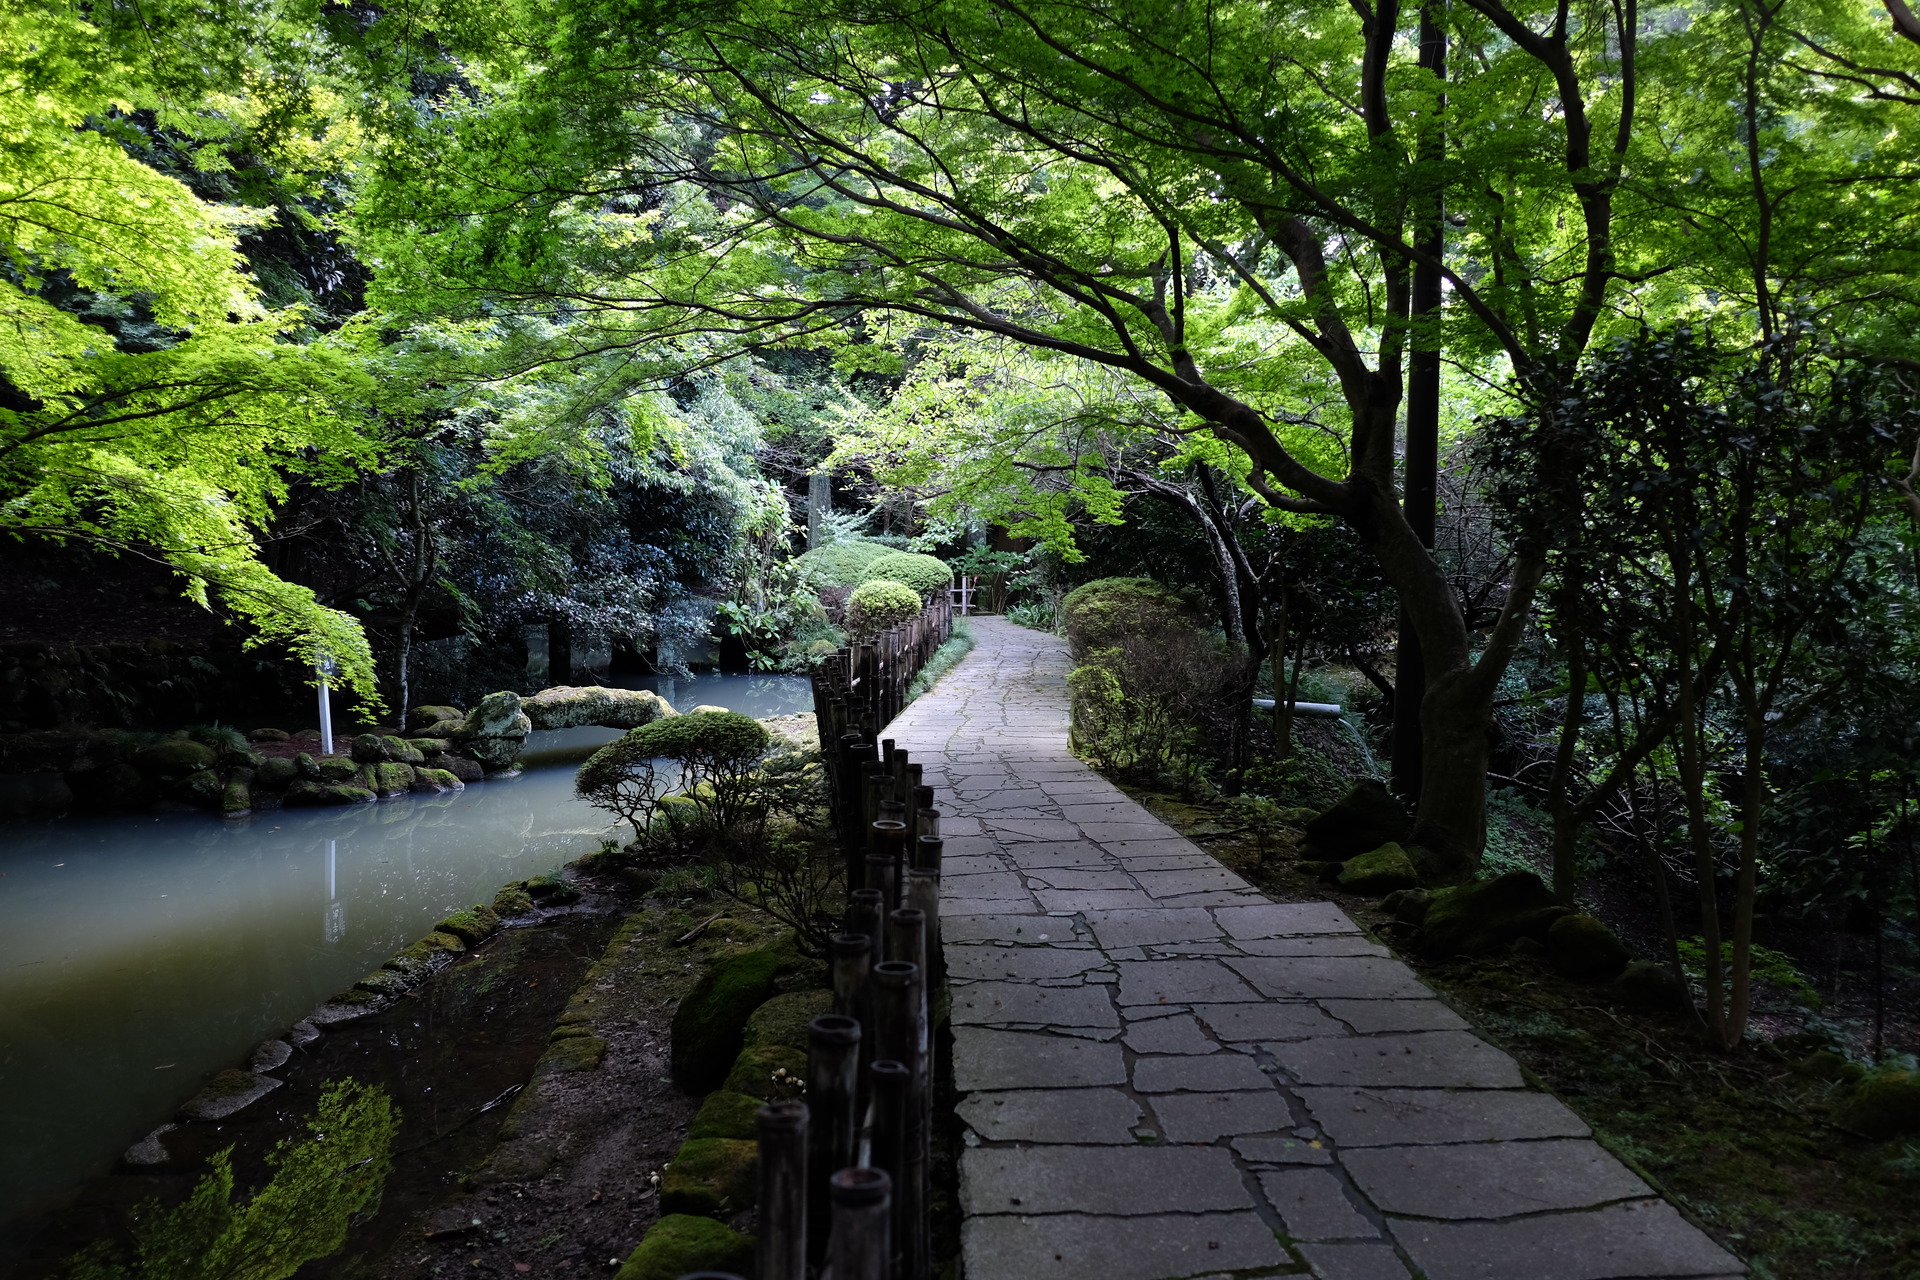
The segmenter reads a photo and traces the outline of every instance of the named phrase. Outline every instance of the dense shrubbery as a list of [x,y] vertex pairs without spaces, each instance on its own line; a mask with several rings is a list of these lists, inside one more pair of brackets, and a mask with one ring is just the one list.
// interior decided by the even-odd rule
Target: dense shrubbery
[[861,583],[883,580],[905,583],[924,597],[947,587],[952,580],[953,572],[945,562],[933,556],[907,552],[896,552],[875,558],[866,567],[861,576]]
[[795,563],[806,581],[816,587],[853,587],[864,581],[867,568],[878,558],[897,554],[897,548],[878,542],[863,540],[851,540],[830,543],[810,550],[795,559]]
[[923,608],[920,594],[907,584],[888,580],[867,581],[855,588],[849,599],[846,615],[846,627],[849,638],[856,641],[865,641],[915,616]]
[[[704,824],[719,833],[732,831],[753,809],[753,769],[770,742],[766,729],[750,717],[732,712],[704,712],[661,719],[633,730],[590,757],[576,778],[576,793],[598,807],[613,813],[632,825],[637,839],[644,839],[657,820],[677,803],[688,805]],[[671,797],[664,793],[670,779],[677,780],[680,794]]]

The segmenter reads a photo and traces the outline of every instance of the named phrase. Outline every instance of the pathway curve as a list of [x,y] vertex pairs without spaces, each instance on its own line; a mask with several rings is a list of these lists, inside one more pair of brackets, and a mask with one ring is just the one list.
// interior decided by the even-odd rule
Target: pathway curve
[[964,1280],[1149,1280],[1310,1275],[1330,1280],[1606,1280],[1743,1276],[1744,1268],[1593,1141],[1585,1124],[1551,1096],[1528,1088],[1515,1062],[1485,1042],[1331,902],[1274,904],[1074,758],[1067,749],[1066,651],[1063,641],[989,616],[972,621],[979,643],[966,660],[889,727],[940,790],[946,853],[942,920],[950,973],[959,1113],[968,1128],[961,1162]]

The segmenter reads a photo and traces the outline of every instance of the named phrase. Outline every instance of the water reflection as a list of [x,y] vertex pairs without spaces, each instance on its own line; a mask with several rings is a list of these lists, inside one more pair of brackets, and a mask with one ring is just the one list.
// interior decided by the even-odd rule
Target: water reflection
[[[549,871],[595,848],[615,825],[572,795],[573,765],[619,732],[589,728],[538,733],[530,739],[525,776],[448,795],[411,796],[352,808],[284,810],[230,822],[195,813],[0,822],[0,1134],[0,1223],[97,1172],[195,1092],[204,1073],[239,1062],[254,1043],[276,1034],[458,907],[489,899],[503,882]],[[659,690],[680,708],[713,702],[760,716],[807,708],[807,683],[797,677],[701,677]]]

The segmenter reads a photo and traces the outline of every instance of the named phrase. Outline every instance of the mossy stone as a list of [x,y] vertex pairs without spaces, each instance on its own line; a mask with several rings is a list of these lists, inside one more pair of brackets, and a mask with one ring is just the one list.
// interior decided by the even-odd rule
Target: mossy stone
[[1682,1012],[1692,1009],[1692,995],[1686,984],[1677,977],[1668,965],[1633,959],[1624,968],[1611,987],[1612,994],[1625,1004],[1654,1009]]
[[378,735],[367,733],[356,736],[352,741],[349,748],[352,760],[358,763],[369,764],[381,763],[389,759],[384,738]]
[[[221,800],[221,808],[224,813],[237,816],[250,812],[252,805],[250,778],[234,777],[228,780],[223,789]],[[243,769],[243,773],[251,773]]]
[[1569,914],[1554,921],[1548,929],[1546,946],[1549,962],[1556,972],[1575,981],[1592,982],[1613,979],[1625,970],[1630,958],[1626,947],[1603,922],[1587,914]]
[[455,935],[435,931],[384,961],[382,968],[394,970],[410,980],[432,969],[442,954],[456,954],[466,951],[465,943]]
[[752,1141],[757,1139],[757,1113],[763,1102],[759,1098],[728,1090],[718,1090],[708,1095],[691,1123],[687,1135],[688,1140],[714,1138]]
[[747,1047],[741,1052],[727,1076],[723,1088],[768,1101],[796,1097],[807,1076],[808,1061],[806,1053],[784,1045],[770,1044]]
[[451,772],[442,769],[425,767],[413,767],[412,792],[437,793],[452,792],[464,790],[465,784]]
[[1356,857],[1345,863],[1337,882],[1341,888],[1357,894],[1383,895],[1416,887],[1419,879],[1417,870],[1402,846],[1395,842],[1388,842],[1380,847]]
[[1417,943],[1423,953],[1436,957],[1488,955],[1507,950],[1516,937],[1531,937],[1543,944],[1554,921],[1571,913],[1532,871],[1513,871],[1490,880],[1472,882],[1432,894]]
[[425,759],[424,753],[410,744],[405,739],[395,736],[382,736],[380,741],[388,760],[408,765],[416,765],[424,763]]
[[367,975],[354,984],[356,989],[367,991],[380,996],[398,996],[404,994],[409,985],[405,977],[398,971],[382,967]]
[[784,1046],[805,1053],[809,1044],[809,1024],[815,1018],[832,1012],[833,992],[826,990],[810,990],[777,995],[760,1006],[747,1020],[743,1043],[749,1047],[768,1045]]
[[339,756],[319,757],[315,763],[319,779],[328,782],[345,783],[354,781],[359,775],[358,765],[351,759]]
[[690,1092],[705,1093],[721,1083],[742,1048],[747,1020],[758,1007],[776,993],[775,981],[783,960],[778,948],[769,947],[730,953],[715,960],[677,1007],[671,1026],[673,1079]]
[[586,1071],[598,1069],[604,1057],[607,1043],[603,1038],[590,1035],[569,1036],[553,1042],[535,1066],[534,1074],[536,1078],[552,1075]]
[[1411,823],[1399,800],[1379,781],[1364,778],[1333,806],[1306,824],[1302,835],[1305,849],[1321,858],[1342,861],[1388,844],[1403,841],[1411,831]]
[[492,909],[498,916],[509,916],[523,914],[533,909],[533,899],[521,884],[508,884],[500,889],[492,903]]
[[452,934],[470,947],[485,939],[499,927],[499,917],[491,908],[478,905],[456,912],[434,925],[436,931]]
[[218,773],[211,769],[193,773],[173,784],[171,791],[173,798],[186,803],[204,807],[219,807],[223,799],[225,787]]
[[757,1142],[709,1137],[685,1142],[663,1172],[660,1188],[662,1211],[667,1212],[723,1217],[754,1204],[757,1194]]
[[1882,1140],[1920,1132],[1920,1071],[1901,1071],[1881,1070],[1862,1078],[1833,1110],[1833,1120],[1841,1126],[1873,1140]]
[[557,905],[569,903],[578,899],[582,895],[576,887],[561,877],[543,874],[531,878],[524,882],[527,890],[534,898],[547,901]]
[[176,780],[211,768],[217,763],[218,753],[212,748],[188,739],[168,739],[142,748],[133,756],[133,762],[143,773],[165,780]]
[[377,798],[373,792],[349,782],[316,782],[301,778],[288,788],[284,800],[287,805],[296,806],[300,805],[325,806],[370,803]]
[[293,759],[275,757],[264,760],[256,772],[255,785],[264,788],[278,790],[290,785],[299,775],[298,766]]
[[745,1274],[755,1262],[755,1240],[707,1217],[682,1214],[668,1214],[655,1223],[615,1276],[613,1280],[676,1280],[692,1272],[715,1271]]

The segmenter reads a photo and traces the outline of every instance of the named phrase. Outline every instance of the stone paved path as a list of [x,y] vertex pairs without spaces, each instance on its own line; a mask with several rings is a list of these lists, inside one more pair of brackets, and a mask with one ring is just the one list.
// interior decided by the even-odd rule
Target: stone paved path
[[1332,903],[1274,904],[1076,760],[1067,751],[1064,642],[993,618],[977,619],[975,651],[887,731],[924,766],[947,817],[943,920],[950,972],[959,1112],[968,1129],[961,1165],[964,1280],[1152,1280],[1310,1275],[1334,1280],[1587,1280],[1744,1276],[1744,1268],[1593,1141],[1578,1118],[1550,1096],[1527,1088],[1514,1061],[1487,1044]]

